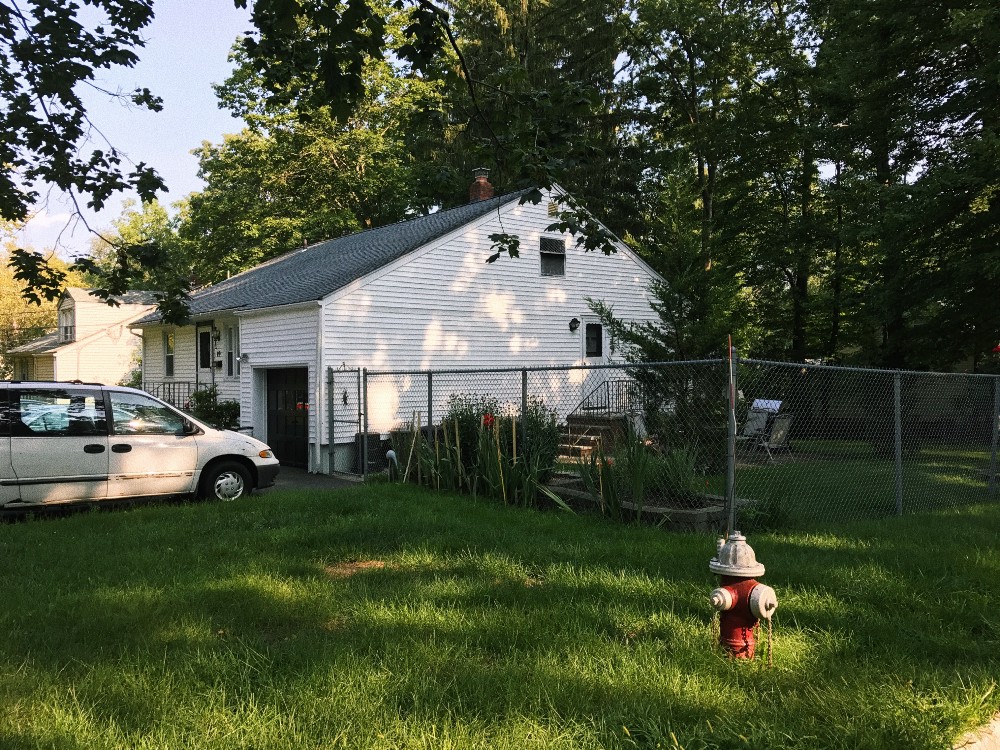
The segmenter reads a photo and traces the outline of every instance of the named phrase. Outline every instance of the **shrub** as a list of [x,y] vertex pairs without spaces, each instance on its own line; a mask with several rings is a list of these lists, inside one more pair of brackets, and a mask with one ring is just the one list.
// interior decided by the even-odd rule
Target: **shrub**
[[218,387],[214,385],[191,393],[188,406],[191,413],[199,419],[218,429],[235,429],[239,427],[240,409],[239,402],[232,400],[218,400]]

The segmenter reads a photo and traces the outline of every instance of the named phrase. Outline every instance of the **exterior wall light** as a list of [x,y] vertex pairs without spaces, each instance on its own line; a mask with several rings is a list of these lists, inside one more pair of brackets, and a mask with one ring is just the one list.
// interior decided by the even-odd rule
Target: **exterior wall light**
[[580,326],[580,319],[573,317],[569,322],[569,331],[574,332],[578,330]]

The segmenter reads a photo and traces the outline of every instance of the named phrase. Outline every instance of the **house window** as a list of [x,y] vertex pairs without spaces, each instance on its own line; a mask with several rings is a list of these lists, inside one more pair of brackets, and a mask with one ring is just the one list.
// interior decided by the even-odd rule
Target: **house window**
[[601,357],[603,353],[603,327],[601,324],[587,323],[585,333],[585,354],[587,358],[596,357]]
[[566,254],[564,241],[560,238],[541,237],[540,241],[541,276],[565,276],[565,262]]
[[224,332],[226,371],[226,375],[230,377],[238,377],[240,374],[239,331],[236,326],[224,326]]
[[198,338],[198,368],[207,369],[211,367],[212,359],[212,336],[211,331],[200,331]]
[[70,342],[75,340],[75,336],[74,313],[72,309],[60,310],[58,314],[59,322],[59,342]]
[[172,377],[174,373],[174,332],[163,332],[164,369],[164,373],[166,377]]

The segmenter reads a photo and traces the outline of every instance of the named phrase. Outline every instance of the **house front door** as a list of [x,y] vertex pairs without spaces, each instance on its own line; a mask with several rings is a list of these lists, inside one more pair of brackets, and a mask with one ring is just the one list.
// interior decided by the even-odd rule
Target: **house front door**
[[304,468],[308,468],[308,450],[310,405],[308,401],[308,368],[268,369],[267,376],[267,441],[282,464]]

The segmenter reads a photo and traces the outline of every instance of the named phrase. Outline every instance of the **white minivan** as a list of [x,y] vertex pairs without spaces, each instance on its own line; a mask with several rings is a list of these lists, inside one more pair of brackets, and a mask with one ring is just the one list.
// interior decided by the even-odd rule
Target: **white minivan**
[[237,500],[255,489],[273,485],[279,470],[279,462],[266,444],[245,434],[213,428],[138,389],[82,383],[1,381],[0,386],[0,508],[6,511],[69,503],[87,503],[129,498],[160,498],[194,496],[224,500]]

